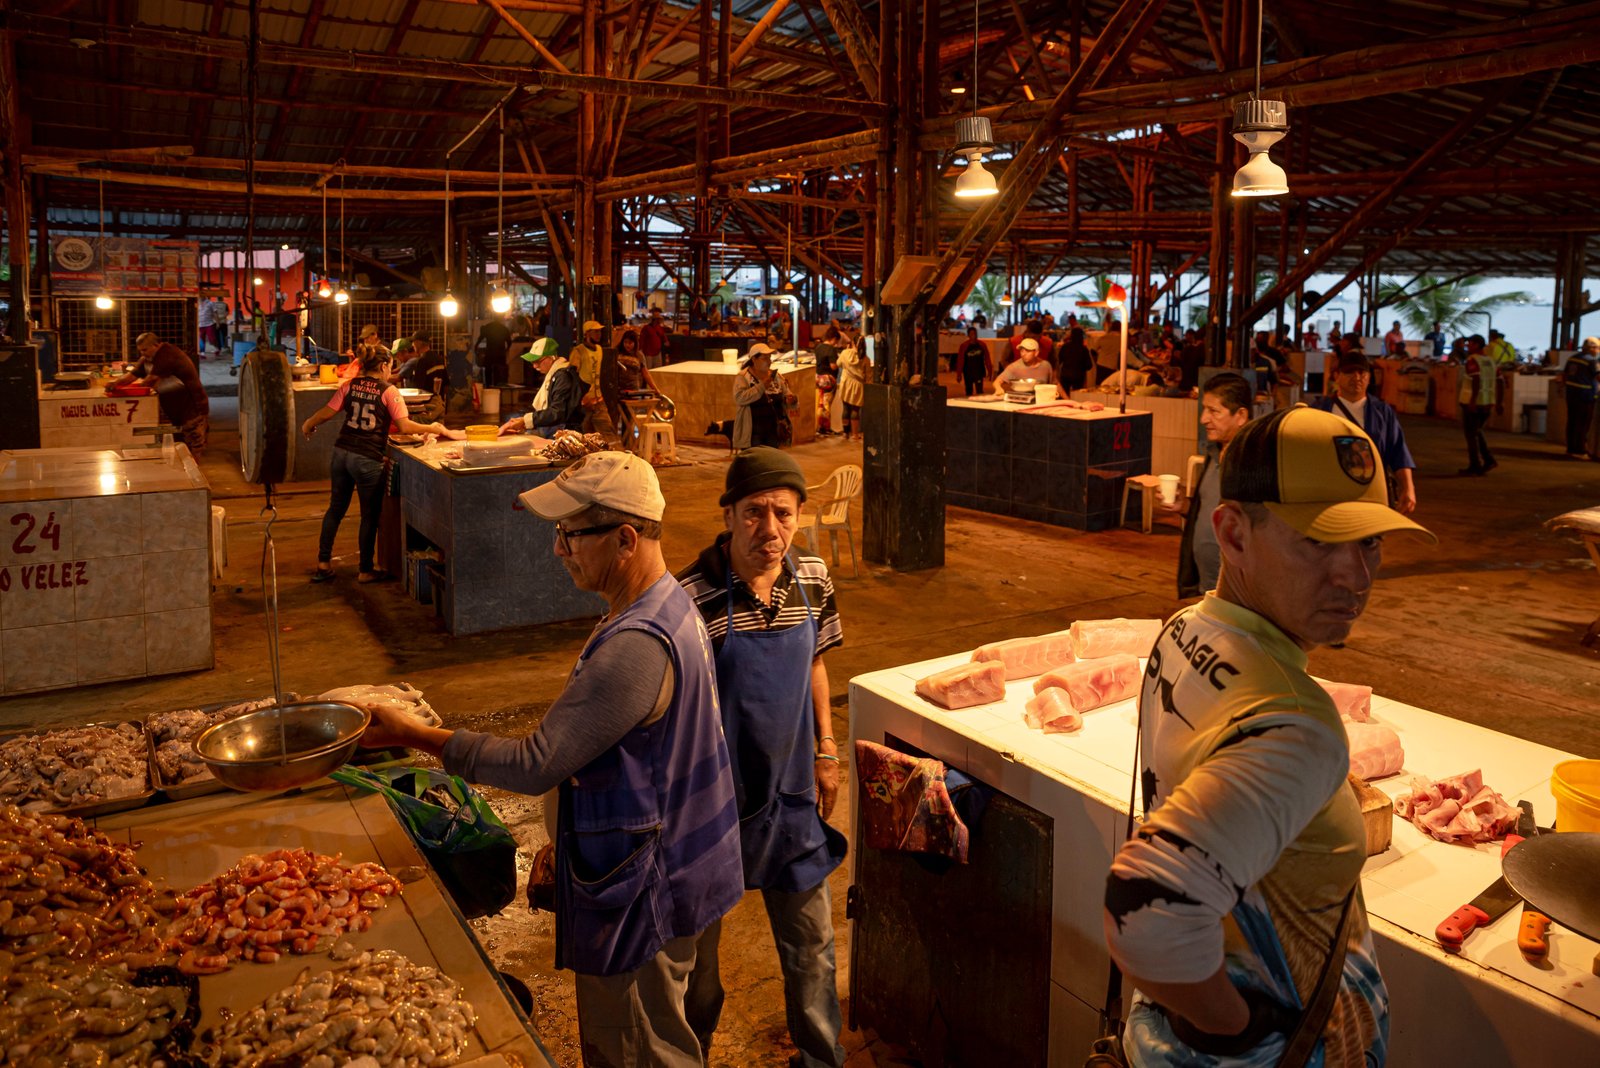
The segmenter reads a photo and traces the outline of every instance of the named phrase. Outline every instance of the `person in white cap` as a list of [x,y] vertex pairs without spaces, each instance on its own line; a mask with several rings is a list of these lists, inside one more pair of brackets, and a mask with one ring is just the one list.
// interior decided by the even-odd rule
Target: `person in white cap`
[[1347,781],[1351,758],[1345,728],[1327,691],[1306,672],[1311,649],[1345,641],[1368,602],[1386,534],[1407,532],[1434,537],[1389,504],[1382,459],[1365,431],[1334,414],[1298,405],[1245,424],[1221,456],[1221,503],[1210,516],[1223,559],[1217,589],[1170,618],[1151,649],[1139,701],[1144,822],[1113,859],[1106,886],[1104,929],[1112,958],[1136,989],[1122,1043],[1130,1063],[1153,1067],[1204,1064],[1214,1068],[1319,1063],[1329,1068],[1360,1068],[1385,1062],[1389,1001],[1374,952],[1359,884],[1366,851],[1361,808]]
[[764,343],[751,344],[741,360],[739,373],[732,388],[736,409],[731,446],[737,451],[756,446],[777,446],[789,444],[789,408],[795,401],[794,395],[782,378],[771,366],[772,347]]
[[595,429],[595,414],[603,405],[601,386],[602,363],[604,356],[601,339],[603,329],[599,321],[589,320],[583,324],[581,341],[573,345],[567,359],[576,368],[579,378],[583,381],[586,391],[581,397],[584,416],[582,429],[588,433]]
[[1032,337],[1024,337],[1017,345],[1019,358],[1011,363],[994,378],[995,393],[1003,395],[1011,383],[1031,379],[1038,384],[1052,384],[1057,381],[1052,366],[1041,357],[1039,343]]
[[717,703],[712,652],[700,613],[665,565],[660,544],[665,501],[650,463],[628,453],[607,451],[580,458],[555,479],[518,496],[528,512],[544,521],[529,529],[529,537],[549,537],[575,585],[603,596],[608,608],[581,652],[564,688],[533,734],[517,739],[431,727],[387,709],[375,709],[363,744],[408,746],[441,758],[446,769],[471,781],[531,795],[546,794],[545,816],[553,847],[556,966],[574,970],[583,1064],[591,1068],[702,1068],[706,1056],[696,1035],[711,1032],[704,1021],[688,1019],[684,1001],[699,955],[714,955],[721,919],[742,897],[743,879],[734,786]]

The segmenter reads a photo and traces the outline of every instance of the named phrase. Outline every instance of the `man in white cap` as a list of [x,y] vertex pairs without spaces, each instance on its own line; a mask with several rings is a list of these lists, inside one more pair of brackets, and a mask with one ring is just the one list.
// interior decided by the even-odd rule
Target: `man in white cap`
[[1329,695],[1306,671],[1310,649],[1344,641],[1367,604],[1387,533],[1431,534],[1389,505],[1381,457],[1364,431],[1332,413],[1296,406],[1250,422],[1234,437],[1221,459],[1221,503],[1210,516],[1223,559],[1217,590],[1171,617],[1151,651],[1140,697],[1145,823],[1117,852],[1107,880],[1104,926],[1112,958],[1137,990],[1123,1038],[1129,1061],[1145,1066],[1306,1064],[1320,1044],[1326,1068],[1383,1064],[1388,1034],[1388,1003],[1359,890],[1366,841],[1359,805],[1347,782],[1350,758],[1345,729]]
[[603,595],[608,608],[575,663],[564,689],[533,734],[517,739],[428,727],[403,714],[375,708],[365,744],[408,746],[442,758],[446,769],[469,780],[535,796],[555,791],[544,807],[554,846],[556,966],[574,969],[583,1062],[589,1068],[702,1068],[705,1055],[684,1010],[686,992],[700,952],[713,953],[722,917],[738,902],[743,886],[734,787],[717,705],[713,661],[705,626],[691,599],[665,567],[660,543],[664,500],[651,465],[630,453],[598,452],[578,460],[555,479],[518,496],[523,506],[542,521],[529,537],[547,537],[553,522],[556,553],[577,587]]
[[741,359],[739,372],[733,385],[733,398],[736,408],[731,444],[736,451],[755,446],[776,446],[787,443],[788,405],[794,396],[781,376],[771,366],[773,350],[770,345],[758,342],[751,345]]
[[1054,370],[1049,363],[1042,358],[1037,340],[1032,337],[1025,337],[1017,343],[1019,358],[1011,363],[997,375],[994,381],[995,393],[1003,395],[1012,383],[1025,380],[1031,380],[1039,384],[1051,384],[1056,382]]

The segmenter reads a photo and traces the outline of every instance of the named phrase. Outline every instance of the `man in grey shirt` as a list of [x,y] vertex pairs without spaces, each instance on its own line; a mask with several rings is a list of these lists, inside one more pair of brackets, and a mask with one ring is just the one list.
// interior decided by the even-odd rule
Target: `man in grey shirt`
[[[1200,421],[1208,441],[1206,461],[1194,493],[1187,504],[1187,517],[1180,546],[1178,569],[1178,591],[1180,597],[1195,597],[1215,588],[1220,568],[1220,550],[1211,522],[1212,514],[1220,502],[1220,456],[1227,446],[1251,418],[1254,396],[1250,383],[1239,374],[1226,373],[1214,376],[1206,383],[1201,399]],[[1184,508],[1183,501],[1174,506]]]

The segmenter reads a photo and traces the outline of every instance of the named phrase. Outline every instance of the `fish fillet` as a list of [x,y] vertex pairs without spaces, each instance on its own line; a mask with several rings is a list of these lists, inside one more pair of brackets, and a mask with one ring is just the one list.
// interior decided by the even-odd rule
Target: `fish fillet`
[[1074,732],[1082,727],[1082,716],[1073,708],[1070,697],[1065,690],[1055,687],[1047,687],[1028,700],[1025,706],[1024,719],[1028,726],[1042,730],[1045,734]]
[[1403,768],[1405,755],[1402,744],[1396,732],[1383,724],[1349,720],[1345,722],[1350,752],[1350,773],[1365,781],[1397,773]]
[[1077,659],[1082,660],[1128,654],[1138,657],[1148,656],[1163,626],[1163,620],[1115,618],[1103,620],[1079,620],[1074,622],[1069,629]]
[[1005,640],[980,646],[972,655],[973,661],[997,661],[1005,665],[1007,681],[1034,677],[1054,668],[1073,662],[1075,658],[1071,637],[1066,631],[1038,636]]
[[1033,687],[1036,695],[1052,687],[1064,690],[1073,708],[1082,713],[1135,696],[1138,688],[1140,673],[1138,657],[1125,653],[1089,661],[1083,661],[1050,671],[1036,680]]
[[982,661],[962,664],[935,673],[917,681],[914,688],[918,694],[949,710],[959,709],[1000,700],[1005,696],[1006,668],[999,661]]
[[1317,681],[1332,699],[1342,719],[1364,723],[1370,720],[1370,709],[1373,687],[1318,679]]

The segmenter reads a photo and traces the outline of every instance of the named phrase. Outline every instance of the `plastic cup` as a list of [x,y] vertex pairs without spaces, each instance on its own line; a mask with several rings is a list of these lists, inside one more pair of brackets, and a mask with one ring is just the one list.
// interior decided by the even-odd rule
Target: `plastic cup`
[[1172,474],[1163,474],[1158,476],[1160,498],[1165,505],[1173,505],[1176,501],[1177,490],[1180,480],[1179,476]]

